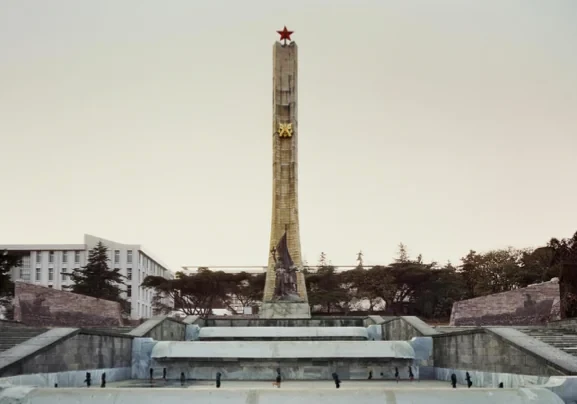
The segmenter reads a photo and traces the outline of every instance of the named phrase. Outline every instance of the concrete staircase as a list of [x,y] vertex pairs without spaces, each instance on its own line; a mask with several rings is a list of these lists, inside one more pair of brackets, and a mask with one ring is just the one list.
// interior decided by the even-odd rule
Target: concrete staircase
[[544,327],[534,328],[516,328],[520,331],[545,343],[574,356],[577,356],[577,333],[566,329],[553,329]]
[[7,324],[3,323],[0,327],[0,353],[1,353],[13,347],[47,331],[48,328],[29,327],[18,324]]

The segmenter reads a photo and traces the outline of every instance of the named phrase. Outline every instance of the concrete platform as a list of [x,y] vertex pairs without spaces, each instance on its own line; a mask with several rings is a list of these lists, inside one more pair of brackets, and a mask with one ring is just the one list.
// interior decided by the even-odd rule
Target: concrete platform
[[209,359],[226,358],[274,359],[293,358],[348,358],[352,359],[369,358],[388,358],[411,359],[415,357],[415,351],[407,341],[189,341],[182,342],[160,341],[153,347],[151,357],[156,360],[205,358]]
[[199,340],[231,340],[235,339],[250,340],[264,340],[268,339],[281,340],[326,340],[333,339],[341,341],[346,340],[369,340],[367,328],[363,327],[202,327],[199,332]]
[[310,384],[291,387],[289,383],[280,388],[268,387],[254,387],[254,382],[246,388],[231,385],[217,389],[213,386],[200,388],[170,388],[162,389],[140,388],[114,388],[32,389],[21,387],[4,389],[0,393],[0,403],[21,404],[97,404],[101,403],[130,404],[164,404],[198,402],[205,404],[309,404],[317,404],[322,401],[329,401],[333,404],[348,404],[352,402],[367,404],[413,404],[417,403],[438,404],[493,404],[497,403],[518,404],[560,404],[564,403],[557,395],[543,388],[523,389],[460,389],[424,387],[418,387],[416,382],[406,388],[384,388],[375,383],[375,388],[364,386],[346,386],[345,382],[339,390],[333,387],[314,387]]

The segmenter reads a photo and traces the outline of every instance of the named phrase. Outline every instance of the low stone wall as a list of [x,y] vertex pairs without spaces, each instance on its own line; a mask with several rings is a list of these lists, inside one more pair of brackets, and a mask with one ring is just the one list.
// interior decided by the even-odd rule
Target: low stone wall
[[434,335],[433,340],[434,367],[496,373],[505,373],[522,375],[543,376],[570,375],[577,371],[577,361],[574,357],[554,348],[531,337],[525,335],[516,330],[503,328],[486,329],[482,328],[452,333]]
[[144,337],[151,338],[157,341],[183,341],[185,340],[187,324],[172,318],[164,316],[157,316],[148,320],[127,334],[133,337]]
[[489,326],[510,325],[543,325],[550,321],[559,319],[559,305],[560,291],[558,282],[546,282],[524,288],[461,301],[454,303],[452,310],[450,322],[450,326],[478,326],[485,325]]
[[4,377],[40,373],[50,373],[91,369],[118,368],[131,368],[132,346],[132,337],[125,335],[105,335],[101,333],[93,333],[83,330],[67,328],[56,328],[48,331],[0,354],[0,377]]
[[438,334],[438,331],[437,331],[418,318],[413,316],[403,316],[389,319],[381,324],[383,340],[395,341],[398,340],[409,340],[415,337],[430,336]]
[[330,317],[314,317],[310,319],[268,319],[237,317],[210,317],[206,319],[198,319],[196,323],[202,327],[350,327],[361,327],[366,326],[366,317]]
[[122,326],[121,305],[117,302],[103,300],[37,285],[16,281],[15,286],[15,305],[14,314],[15,320],[27,325],[36,326],[67,327],[106,326]]
[[[228,359],[224,360],[172,360],[168,361],[152,360],[151,364],[155,374],[162,374],[163,368],[167,368],[167,375],[169,379],[178,380],[182,371],[188,380],[215,380],[216,372],[221,372],[224,380],[275,380],[277,367],[281,369],[282,380],[332,380],[332,373],[336,372],[341,380],[366,380],[372,370],[374,379],[393,380],[396,366],[404,379],[408,379],[408,367],[412,360],[400,359],[393,359],[355,360],[338,358],[338,360],[309,359],[303,358],[296,359],[268,360]],[[419,367],[412,367],[415,378],[419,377]]]

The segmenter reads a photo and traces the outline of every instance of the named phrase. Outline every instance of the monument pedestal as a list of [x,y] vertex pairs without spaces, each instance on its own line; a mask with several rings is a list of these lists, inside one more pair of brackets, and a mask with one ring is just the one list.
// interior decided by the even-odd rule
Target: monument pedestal
[[311,319],[310,306],[305,302],[290,302],[274,301],[272,302],[263,302],[259,312],[259,317],[265,319]]

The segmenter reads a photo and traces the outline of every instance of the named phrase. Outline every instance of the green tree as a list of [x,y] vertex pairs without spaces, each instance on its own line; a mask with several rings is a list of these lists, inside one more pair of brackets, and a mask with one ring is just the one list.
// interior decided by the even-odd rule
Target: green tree
[[314,310],[318,312],[331,313],[344,311],[348,311],[350,300],[348,290],[344,287],[342,275],[337,272],[335,267],[330,264],[325,253],[321,253],[319,260],[319,264],[316,270],[312,271],[308,269],[304,272],[307,286],[309,302],[312,311]]
[[14,285],[11,279],[11,273],[12,269],[21,265],[21,255],[17,253],[5,251],[0,251],[0,319],[3,313],[5,318],[12,319],[13,317],[13,309]]
[[559,282],[560,286],[561,318],[568,318],[577,317],[577,231],[572,237],[559,240],[555,238],[551,239],[548,245],[552,250],[552,255],[551,266],[560,266],[560,271]]
[[108,248],[100,241],[94,248],[90,250],[86,266],[75,270],[70,275],[73,285],[67,287],[71,292],[102,299],[119,302],[125,312],[129,310],[126,300],[122,298],[124,281],[124,277],[117,268],[111,269],[108,264]]
[[257,305],[258,303],[262,301],[265,283],[266,274],[251,274],[244,271],[236,274],[232,274],[232,281],[227,283],[230,289],[226,292],[228,307],[231,311],[235,311],[231,304],[232,299],[236,300],[244,307],[249,307]]
[[169,279],[159,276],[147,276],[143,281],[141,285],[143,288],[155,290],[161,298],[170,298],[174,303],[174,308],[181,311],[187,315],[197,315],[204,319],[212,313],[212,309],[218,306],[229,307],[229,294],[233,287],[235,280],[235,274],[226,273],[222,271],[214,272],[206,268],[200,268],[195,274],[187,274],[181,271],[176,273],[175,279]]

